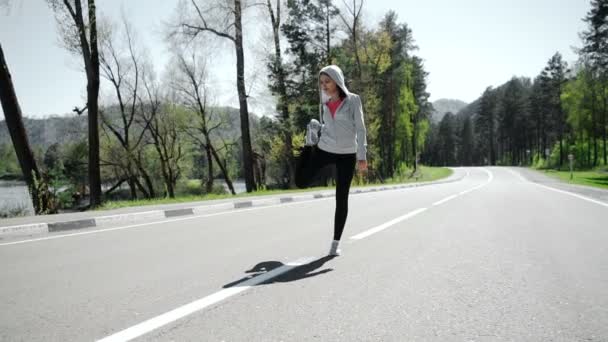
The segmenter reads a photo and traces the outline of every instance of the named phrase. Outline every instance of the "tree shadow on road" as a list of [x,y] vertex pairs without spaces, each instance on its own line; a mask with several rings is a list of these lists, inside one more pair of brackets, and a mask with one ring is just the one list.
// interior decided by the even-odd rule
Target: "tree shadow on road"
[[[332,260],[335,256],[325,256],[309,263],[298,266],[286,272],[257,285],[264,285],[279,282],[290,282],[312,277],[332,271],[332,268],[323,269],[315,272],[315,270],[320,269],[327,261]],[[277,261],[265,261],[257,264],[249,270],[244,271],[251,274],[231,283],[224,285],[223,288],[227,288],[237,286],[242,283],[258,276],[259,276],[285,265],[281,262]]]

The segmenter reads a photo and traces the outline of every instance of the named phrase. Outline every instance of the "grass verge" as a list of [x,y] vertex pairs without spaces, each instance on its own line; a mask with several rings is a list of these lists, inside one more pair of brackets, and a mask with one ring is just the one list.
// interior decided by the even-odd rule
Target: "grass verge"
[[[179,195],[174,198],[165,198],[115,201],[108,201],[103,203],[97,210],[108,210],[129,207],[194,202],[210,200],[217,200],[231,198],[237,199],[255,196],[276,195],[282,195],[294,193],[308,192],[318,190],[327,190],[334,189],[334,186],[320,187],[302,189],[268,190],[262,190],[250,193],[243,193],[235,195],[227,194],[189,195]],[[362,180],[355,178],[352,185],[354,187],[367,187],[390,184],[397,184],[434,181],[448,177],[454,172],[450,169],[441,167],[431,167],[421,166],[419,172],[415,177],[411,177],[407,174],[400,177],[388,179],[383,183],[378,182],[374,183],[363,182]]]
[[608,170],[597,168],[592,170],[578,171],[574,171],[572,179],[570,179],[570,171],[548,170],[539,170],[546,175],[560,180],[567,183],[571,184],[575,184],[595,187],[597,188],[608,189]]

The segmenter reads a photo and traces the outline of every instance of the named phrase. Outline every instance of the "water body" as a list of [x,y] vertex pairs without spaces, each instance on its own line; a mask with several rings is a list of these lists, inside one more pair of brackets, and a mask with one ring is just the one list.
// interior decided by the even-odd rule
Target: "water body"
[[23,208],[27,215],[33,215],[34,211],[31,199],[26,185],[24,182],[14,181],[4,181],[0,180],[0,212],[4,213],[12,210],[16,208]]

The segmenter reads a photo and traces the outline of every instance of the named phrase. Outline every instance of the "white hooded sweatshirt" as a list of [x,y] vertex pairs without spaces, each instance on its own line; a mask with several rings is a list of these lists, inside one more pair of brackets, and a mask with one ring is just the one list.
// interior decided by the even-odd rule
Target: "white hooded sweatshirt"
[[335,112],[335,116],[332,116],[330,111],[323,99],[322,92],[319,88],[321,101],[320,108],[320,117],[322,125],[321,136],[318,145],[319,148],[325,151],[338,154],[345,154],[356,153],[357,160],[366,160],[366,150],[367,144],[362,105],[360,97],[356,94],[349,92],[345,85],[344,77],[340,67],[333,65],[322,68],[319,74],[319,79],[322,73],[326,74],[343,90],[346,95],[342,103]]

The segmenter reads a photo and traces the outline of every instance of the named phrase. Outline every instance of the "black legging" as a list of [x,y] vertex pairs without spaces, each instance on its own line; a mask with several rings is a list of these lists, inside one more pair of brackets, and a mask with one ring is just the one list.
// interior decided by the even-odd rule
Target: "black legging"
[[329,164],[335,164],[337,173],[336,188],[336,206],[334,222],[334,240],[340,240],[345,224],[348,212],[348,198],[351,182],[353,178],[356,159],[356,154],[336,154],[324,151],[316,147],[306,146],[300,156],[296,171],[296,185],[300,188],[304,188],[308,187],[318,173],[320,169]]

